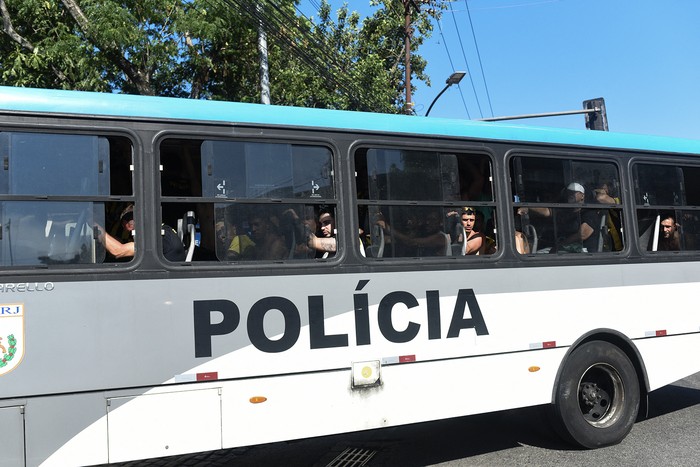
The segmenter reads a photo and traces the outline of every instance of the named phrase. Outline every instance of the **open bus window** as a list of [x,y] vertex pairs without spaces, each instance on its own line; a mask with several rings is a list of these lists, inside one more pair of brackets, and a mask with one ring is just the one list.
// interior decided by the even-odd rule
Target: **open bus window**
[[110,208],[116,204],[109,201],[110,197],[132,196],[132,153],[130,140],[122,137],[87,135],[20,132],[0,132],[0,150],[3,160],[0,169],[0,266],[53,266],[67,264],[93,264],[105,262],[105,252],[95,226],[105,227],[110,221]]
[[[496,250],[495,201],[494,203],[490,160],[488,155],[416,150],[371,148],[359,150],[355,155],[356,183],[360,228],[363,233],[365,256],[372,258],[409,257],[431,257],[493,254]],[[467,230],[462,227],[462,213],[468,208],[471,217]]]
[[514,238],[521,232],[530,247],[525,251],[515,250],[521,253],[595,253],[621,251],[624,247],[622,201],[617,165],[609,162],[587,161],[566,158],[517,156],[510,160],[510,170],[514,208],[514,221],[517,231]]
[[[192,261],[244,262],[256,261],[309,260],[324,256],[308,244],[309,233],[320,237],[319,216],[322,209],[329,209],[335,215],[335,192],[331,151],[327,147],[313,145],[222,140],[167,139],[161,145],[161,165],[162,214],[164,223],[175,226],[186,212],[193,212],[196,219],[197,241]],[[187,232],[182,235],[187,247]]]

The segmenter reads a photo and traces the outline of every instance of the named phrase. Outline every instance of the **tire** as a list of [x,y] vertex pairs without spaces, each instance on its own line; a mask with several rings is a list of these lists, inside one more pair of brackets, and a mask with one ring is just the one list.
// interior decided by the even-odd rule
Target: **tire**
[[585,448],[597,448],[616,444],[622,441],[630,431],[637,417],[640,405],[640,391],[639,382],[634,366],[625,353],[614,345],[604,341],[590,341],[572,351],[563,366],[555,393],[554,408],[554,422],[558,432],[567,440]]

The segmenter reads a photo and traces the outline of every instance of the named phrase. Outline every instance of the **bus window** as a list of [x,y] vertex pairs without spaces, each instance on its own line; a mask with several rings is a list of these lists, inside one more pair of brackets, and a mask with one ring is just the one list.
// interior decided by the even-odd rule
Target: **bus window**
[[[493,197],[490,159],[486,155],[398,149],[370,149],[360,149],[355,155],[356,184],[359,220],[366,256],[371,258],[460,256],[475,254],[493,254],[496,250],[495,201]],[[464,230],[461,215],[468,207],[473,218]]]
[[[106,227],[118,213],[122,203],[116,199],[132,196],[132,179],[130,169],[132,162],[131,144],[126,138],[84,135],[19,132],[1,132],[0,137],[0,149],[3,155],[3,168],[0,172],[0,216],[2,220],[2,234],[0,242],[0,266],[53,266],[65,264],[94,264],[103,262],[107,256],[95,230],[96,226]],[[47,198],[40,200],[26,200],[27,196]]]
[[523,235],[531,247],[518,253],[595,253],[623,250],[622,203],[617,166],[611,163],[549,157],[528,157],[518,156],[510,160],[510,169],[514,207],[515,225],[518,233],[514,233],[513,238]]
[[314,238],[322,236],[318,217],[323,209],[332,212],[334,218],[336,206],[331,151],[321,146],[242,141],[167,139],[160,146],[163,169],[161,178],[162,212],[164,222],[177,224],[185,212],[195,212],[199,240],[193,254],[193,261],[245,262],[250,261],[311,260],[322,256],[311,245],[315,245]]
[[639,246],[640,250],[654,252],[693,250],[700,249],[700,167],[640,163],[635,165],[633,170]]

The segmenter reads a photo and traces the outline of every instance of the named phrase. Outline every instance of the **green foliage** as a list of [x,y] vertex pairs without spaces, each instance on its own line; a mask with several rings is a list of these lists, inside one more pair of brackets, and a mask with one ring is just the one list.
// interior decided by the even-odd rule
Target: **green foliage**
[[[259,53],[257,47],[259,21],[262,17],[268,36],[268,53],[271,99],[274,104],[398,113],[404,105],[404,2],[400,0],[371,0],[378,10],[363,21],[345,5],[332,16],[331,8],[324,0],[317,18],[311,20],[298,15],[294,7],[298,0],[257,0],[262,9],[257,14],[249,6],[256,3],[225,0],[0,0],[7,9],[13,30],[5,26],[0,45],[0,85],[101,91],[252,102],[260,101]],[[430,84],[424,73],[425,61],[416,52],[425,37],[431,33],[431,14],[422,0],[421,11],[409,8],[413,24],[411,68],[414,77]]]

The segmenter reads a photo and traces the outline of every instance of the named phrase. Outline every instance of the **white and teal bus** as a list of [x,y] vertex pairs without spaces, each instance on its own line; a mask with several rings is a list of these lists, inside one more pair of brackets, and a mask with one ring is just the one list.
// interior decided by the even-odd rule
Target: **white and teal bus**
[[[700,141],[489,123],[220,102],[0,87],[0,413],[2,466],[86,465],[126,461],[385,427],[535,405],[551,405],[560,432],[570,441],[591,449],[620,442],[645,412],[648,392],[700,371],[700,314],[693,308],[700,280]],[[134,241],[133,256],[117,257],[106,246],[107,233],[119,242]],[[163,253],[174,234],[186,253],[180,258]],[[323,219],[334,218],[332,237],[323,237]],[[134,218],[129,229],[122,214],[132,205]],[[313,239],[325,238],[325,253],[317,251]]]

